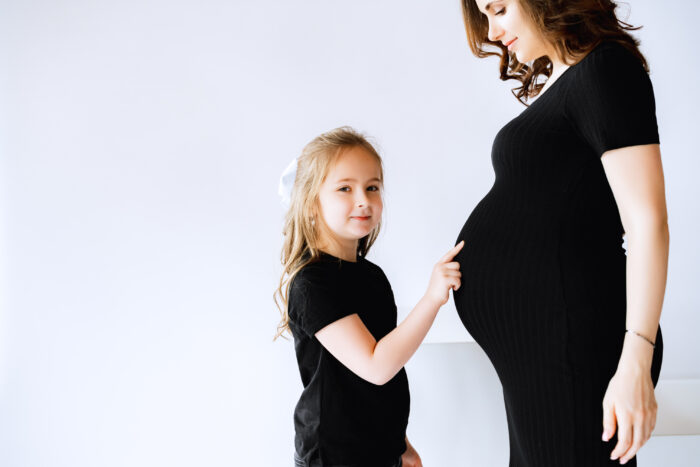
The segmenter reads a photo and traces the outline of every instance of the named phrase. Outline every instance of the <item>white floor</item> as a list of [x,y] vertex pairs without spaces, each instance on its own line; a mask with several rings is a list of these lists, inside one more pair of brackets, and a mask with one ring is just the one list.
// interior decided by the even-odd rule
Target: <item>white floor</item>
[[647,444],[640,450],[638,464],[639,467],[696,467],[700,466],[700,435],[689,435],[685,436],[655,436],[651,438]]
[[[420,454],[426,467],[457,466],[482,467],[508,466],[509,453],[507,427],[500,383],[494,370],[484,353],[476,344],[461,343],[457,344],[424,344],[407,366],[412,400],[408,436]],[[700,434],[681,436],[655,436],[639,451],[638,462],[639,467],[700,467]],[[663,402],[669,398],[667,394],[666,399],[659,397],[659,417],[664,433],[673,433],[674,421],[667,416],[676,409]],[[689,426],[687,418],[696,418],[697,414],[687,413],[686,418],[679,426],[686,434]],[[662,387],[660,382],[656,392]]]

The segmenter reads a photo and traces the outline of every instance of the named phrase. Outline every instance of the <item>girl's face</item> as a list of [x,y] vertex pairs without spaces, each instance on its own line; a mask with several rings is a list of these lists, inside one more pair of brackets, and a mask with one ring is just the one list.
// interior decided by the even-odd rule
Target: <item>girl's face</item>
[[518,0],[475,0],[480,11],[487,17],[489,26],[488,33],[488,39],[492,41],[499,41],[508,48],[510,52],[514,53],[519,63],[526,63],[548,54],[547,43],[540,33],[536,25],[531,18],[522,8]]
[[[343,150],[331,167],[321,186],[319,196],[320,213],[332,238],[330,242],[337,243],[348,252],[355,252],[358,240],[368,235],[381,219],[383,204],[381,193],[382,186],[380,166],[374,157],[361,147],[350,147]],[[322,238],[320,243],[329,243],[327,239]]]

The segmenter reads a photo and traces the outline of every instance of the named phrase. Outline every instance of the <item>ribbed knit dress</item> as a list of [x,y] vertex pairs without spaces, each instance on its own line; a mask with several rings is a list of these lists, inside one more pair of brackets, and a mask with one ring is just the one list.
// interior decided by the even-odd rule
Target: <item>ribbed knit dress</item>
[[[497,133],[491,153],[496,182],[471,213],[457,239],[466,243],[456,259],[461,265],[462,285],[453,295],[463,325],[491,360],[502,384],[510,441],[510,467],[612,466],[620,463],[609,459],[618,437],[602,442],[602,399],[619,361],[625,334],[626,310],[626,254],[622,245],[624,232],[619,212],[600,159],[604,151],[629,146],[659,143],[652,84],[640,61],[621,45],[604,41],[561,75],[541,96]],[[663,345],[659,328],[656,338],[651,375],[655,386],[660,372]],[[637,465],[635,457],[625,465]]]

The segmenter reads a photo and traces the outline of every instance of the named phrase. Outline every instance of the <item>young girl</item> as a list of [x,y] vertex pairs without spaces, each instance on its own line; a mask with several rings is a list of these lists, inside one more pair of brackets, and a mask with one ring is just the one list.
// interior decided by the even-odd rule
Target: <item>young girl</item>
[[299,158],[284,227],[284,244],[282,252],[283,273],[275,298],[283,314],[277,336],[289,330],[293,335],[300,374],[304,388],[294,413],[295,435],[295,466],[325,466],[362,467],[421,466],[420,458],[405,436],[409,412],[409,389],[404,366],[425,337],[439,309],[449,298],[449,289],[457,290],[460,286],[459,265],[451,260],[463,246],[462,242],[447,252],[434,267],[426,293],[403,322],[396,327],[397,312],[391,287],[381,268],[367,260],[366,256],[379,233],[382,211],[383,170],[380,156],[365,138],[350,128],[342,127],[319,136],[307,145]]

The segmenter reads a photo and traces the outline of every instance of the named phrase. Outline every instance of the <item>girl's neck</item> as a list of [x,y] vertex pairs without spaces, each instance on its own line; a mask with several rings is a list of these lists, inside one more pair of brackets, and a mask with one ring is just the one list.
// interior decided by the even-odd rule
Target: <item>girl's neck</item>
[[334,256],[349,262],[357,262],[357,254],[358,240],[341,243],[337,241],[329,241],[321,243],[319,247],[320,250]]

